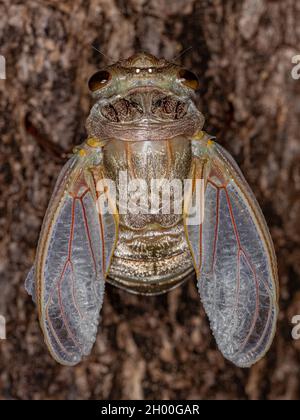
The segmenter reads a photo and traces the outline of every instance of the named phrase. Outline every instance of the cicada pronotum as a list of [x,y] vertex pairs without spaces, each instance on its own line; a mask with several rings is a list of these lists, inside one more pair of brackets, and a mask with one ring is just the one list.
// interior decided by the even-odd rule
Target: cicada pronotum
[[[240,367],[248,367],[262,358],[270,346],[274,335],[278,310],[277,304],[278,296],[276,259],[271,238],[260,208],[241,172],[232,158],[224,149],[203,132],[204,118],[193,102],[199,82],[194,74],[174,64],[142,52],[99,71],[88,82],[95,101],[87,121],[88,140],[77,149],[60,174],[43,223],[34,266],[28,276],[26,287],[36,302],[41,326],[48,347],[53,357],[61,364],[74,365],[90,352],[95,341],[106,281],[134,293],[153,295],[165,292],[179,285],[194,274],[197,279],[199,292],[218,346],[225,357]],[[127,171],[129,180],[142,179],[148,190],[152,188],[151,179],[191,181],[186,200],[182,201],[182,212],[167,211],[146,212],[120,211],[120,200],[112,199],[112,189],[97,187],[105,178],[117,182],[120,172]],[[198,222],[188,223],[195,208],[201,209]],[[100,196],[107,201],[107,212],[99,211],[98,202]],[[197,194],[199,178],[202,182],[202,194]],[[117,187],[116,194],[119,198],[123,188]]]

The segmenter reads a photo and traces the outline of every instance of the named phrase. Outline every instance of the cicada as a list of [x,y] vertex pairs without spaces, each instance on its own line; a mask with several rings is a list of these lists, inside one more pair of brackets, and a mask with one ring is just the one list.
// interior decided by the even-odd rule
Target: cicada
[[[86,123],[88,136],[84,144],[76,148],[73,155],[61,171],[42,226],[35,262],[26,280],[26,288],[37,304],[40,323],[48,349],[56,361],[64,365],[75,365],[90,353],[96,337],[106,281],[129,292],[145,295],[154,295],[166,292],[194,276],[217,345],[224,357],[239,367],[249,367],[263,357],[270,347],[275,332],[278,310],[277,266],[273,245],[264,217],[256,200],[237,165],[228,152],[203,131],[204,117],[195,104],[195,95],[200,83],[193,73],[175,64],[146,53],[139,53],[95,73],[88,82],[95,102]],[[154,180],[190,182],[179,207],[183,211],[174,211],[174,206],[158,205],[156,211],[146,211]],[[121,173],[126,173],[128,181],[142,180],[144,191],[143,202],[138,211],[133,206],[125,211],[119,197],[124,196],[125,190],[118,181]],[[99,199],[102,203],[107,211],[99,211]],[[131,187],[131,197],[138,193]],[[163,196],[160,191],[155,198]]]

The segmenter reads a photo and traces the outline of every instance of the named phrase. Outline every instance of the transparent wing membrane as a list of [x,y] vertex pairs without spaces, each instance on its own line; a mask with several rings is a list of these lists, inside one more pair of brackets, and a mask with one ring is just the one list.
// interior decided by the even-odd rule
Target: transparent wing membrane
[[[242,368],[250,366],[262,357],[271,345],[277,320],[277,281],[276,260],[271,239],[263,216],[256,200],[237,166],[230,155],[215,142],[198,141],[194,146],[194,157],[197,175],[202,174],[205,180],[204,220],[202,224],[185,227],[197,274],[200,295],[210,322],[211,327],[219,348],[226,358]],[[187,214],[184,220],[189,220]]]
[[74,156],[63,169],[56,186],[44,222],[39,243],[36,261],[35,274],[30,275],[27,285],[27,290],[32,294],[34,276],[36,284],[36,293],[40,322],[45,336],[45,340],[53,357],[62,364],[71,365],[77,364],[83,356],[89,354],[96,338],[100,310],[102,305],[105,279],[115,244],[117,233],[115,216],[108,214],[104,216],[98,213],[96,205],[96,181],[90,170],[91,159]]
[[36,298],[35,283],[35,265],[33,265],[29,272],[25,281],[25,288],[27,292],[32,298],[34,302],[36,302]]

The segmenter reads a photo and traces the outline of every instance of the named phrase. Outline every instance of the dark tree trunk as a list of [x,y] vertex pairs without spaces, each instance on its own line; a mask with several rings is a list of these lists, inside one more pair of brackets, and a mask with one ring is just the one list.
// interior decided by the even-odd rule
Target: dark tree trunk
[[[0,341],[0,398],[34,399],[47,398],[253,398],[300,398],[300,342],[291,339],[291,318],[300,312],[300,226],[299,222],[300,202],[300,109],[299,105],[300,81],[292,78],[292,57],[300,53],[300,3],[296,0],[127,0],[30,0],[23,2],[16,0],[0,0],[0,52],[7,60],[7,81],[0,81],[0,238],[0,313],[7,319],[7,341]],[[226,362],[217,350],[201,305],[195,285],[191,282],[163,296],[150,298],[135,296],[108,286],[102,313],[102,321],[95,348],[91,356],[76,368],[61,367],[52,360],[46,350],[37,321],[36,310],[24,290],[23,283],[34,257],[40,227],[51,192],[62,164],[61,156],[85,138],[84,124],[91,103],[86,82],[95,69],[140,50],[145,50],[159,56],[176,60],[200,75],[201,85],[199,104],[206,117],[206,130],[217,136],[219,142],[235,156],[261,204],[273,237],[278,257],[281,292],[281,314],[275,342],[268,356],[250,370],[241,370]],[[33,135],[34,127],[44,136]],[[176,58],[186,48],[186,53]]]

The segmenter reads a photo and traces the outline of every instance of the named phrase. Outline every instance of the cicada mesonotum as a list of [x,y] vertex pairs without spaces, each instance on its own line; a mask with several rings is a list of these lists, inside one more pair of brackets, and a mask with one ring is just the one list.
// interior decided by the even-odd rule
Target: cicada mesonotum
[[[27,279],[26,288],[36,301],[41,326],[48,347],[53,357],[61,364],[74,365],[90,352],[95,341],[106,281],[134,293],[153,295],[165,292],[177,286],[193,275],[197,280],[200,295],[219,349],[225,357],[240,367],[248,367],[262,358],[271,345],[276,325],[278,296],[276,259],[271,238],[260,208],[242,174],[231,156],[219,145],[203,132],[204,117],[194,104],[194,94],[198,87],[198,81],[194,74],[172,63],[142,52],[96,73],[88,82],[95,101],[87,121],[88,140],[78,147],[60,174],[45,217],[39,241],[35,263]],[[153,180],[186,184],[182,200],[170,206],[164,204],[161,190],[154,195],[159,202],[155,209],[149,207],[154,187]],[[138,194],[137,187],[125,188],[119,183],[120,174],[126,173],[128,182],[141,181],[143,194]],[[123,206],[131,200],[140,206]],[[169,196],[171,202],[175,195],[173,188]]]

